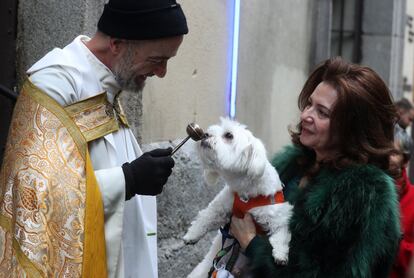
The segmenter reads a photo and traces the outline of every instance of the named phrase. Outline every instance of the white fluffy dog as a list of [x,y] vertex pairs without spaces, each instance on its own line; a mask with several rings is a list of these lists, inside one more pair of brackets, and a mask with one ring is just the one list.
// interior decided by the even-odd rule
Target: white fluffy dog
[[[208,184],[215,184],[219,176],[226,182],[226,186],[221,191],[204,210],[200,211],[198,215],[185,235],[184,240],[187,244],[196,242],[207,232],[229,223],[231,218],[235,192],[244,203],[259,196],[275,196],[277,192],[282,191],[282,184],[276,171],[267,159],[265,147],[261,141],[253,136],[251,132],[243,125],[228,119],[221,118],[221,124],[209,127],[203,140],[197,145],[203,166],[205,179]],[[288,202],[278,203],[271,204],[253,208],[249,210],[255,220],[267,233],[273,249],[273,256],[276,262],[283,263],[287,262],[290,238],[288,227],[288,221],[291,215],[291,206]],[[214,239],[212,246],[203,261],[192,271],[188,277],[207,277],[214,258],[221,247],[221,234]]]

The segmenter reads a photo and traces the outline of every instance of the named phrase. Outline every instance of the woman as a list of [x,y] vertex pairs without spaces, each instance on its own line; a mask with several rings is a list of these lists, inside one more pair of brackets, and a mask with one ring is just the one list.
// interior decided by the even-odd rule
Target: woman
[[273,163],[286,187],[286,198],[294,205],[293,214],[290,221],[291,238],[288,263],[284,266],[276,265],[272,257],[272,249],[267,239],[257,235],[250,215],[246,215],[244,219],[232,218],[231,232],[238,240],[250,260],[254,277],[387,277],[399,243],[400,233],[397,197],[393,180],[386,172],[389,167],[389,156],[395,152],[393,145],[393,129],[396,118],[396,112],[388,88],[377,74],[369,68],[347,63],[339,58],[334,58],[326,61],[315,69],[306,82],[299,97],[298,104],[302,114],[296,131],[291,132],[293,146],[289,146],[276,156]]
[[390,274],[390,278],[408,277],[410,261],[413,256],[414,248],[414,187],[411,183],[408,177],[406,168],[410,159],[413,146],[412,140],[408,133],[397,124],[394,131],[394,137],[395,147],[400,152],[390,157],[390,167],[396,169],[401,173],[396,181],[397,191],[399,196],[402,236],[399,246],[398,252]]

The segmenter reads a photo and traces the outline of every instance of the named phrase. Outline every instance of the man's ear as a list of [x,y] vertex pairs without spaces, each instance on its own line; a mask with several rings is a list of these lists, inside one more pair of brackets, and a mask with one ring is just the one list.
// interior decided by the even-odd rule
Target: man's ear
[[123,40],[116,38],[109,37],[109,48],[111,52],[114,56],[118,56],[122,51],[123,45]]

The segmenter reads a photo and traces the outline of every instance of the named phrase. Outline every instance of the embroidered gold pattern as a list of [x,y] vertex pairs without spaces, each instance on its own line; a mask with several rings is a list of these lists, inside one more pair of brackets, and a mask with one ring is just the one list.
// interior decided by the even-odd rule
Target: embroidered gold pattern
[[112,110],[111,108],[105,105],[98,105],[98,106],[90,108],[91,109],[85,111],[81,111],[80,113],[74,115],[73,118],[82,132],[84,132],[92,129],[96,127],[97,126],[104,124],[110,121],[114,116],[110,113]]
[[79,128],[88,142],[96,139],[113,132],[119,129],[115,114],[113,105],[108,102],[106,93],[102,93],[87,99],[75,103],[64,108]]
[[118,119],[120,122],[122,124],[127,127],[129,127],[129,122],[128,124],[127,118],[120,100],[120,96],[122,91],[119,91],[116,95],[114,99],[114,109],[118,117]]
[[84,155],[80,150],[69,129],[65,127],[57,117],[44,107],[31,100],[24,88],[15,107],[15,114],[10,128],[8,141],[0,178],[0,277],[80,277],[82,272],[85,201],[85,188],[86,180]]

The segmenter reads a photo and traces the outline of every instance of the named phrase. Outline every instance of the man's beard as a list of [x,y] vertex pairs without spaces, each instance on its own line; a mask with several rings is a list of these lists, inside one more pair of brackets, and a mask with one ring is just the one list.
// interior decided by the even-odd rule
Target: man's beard
[[145,80],[137,80],[137,76],[133,68],[134,66],[133,62],[135,55],[135,50],[132,45],[128,45],[127,49],[122,55],[113,68],[113,73],[117,82],[123,90],[138,92],[142,91],[145,85]]

